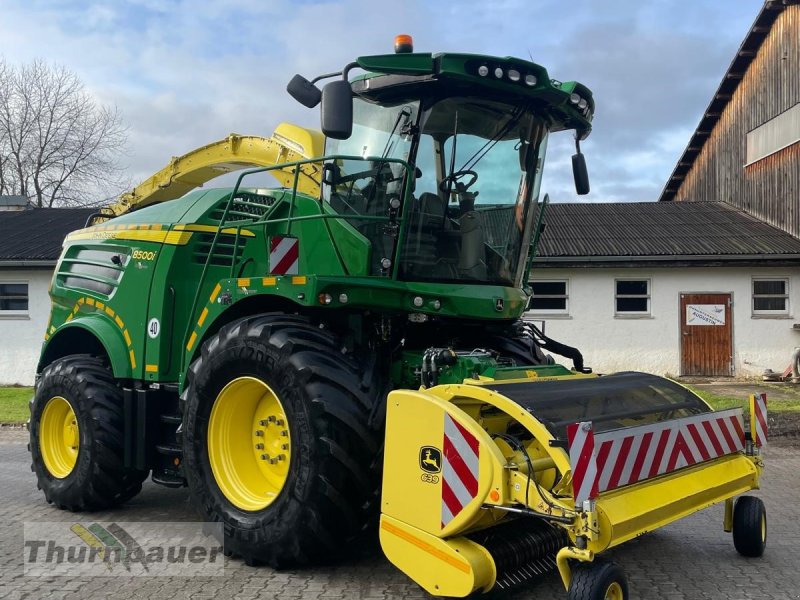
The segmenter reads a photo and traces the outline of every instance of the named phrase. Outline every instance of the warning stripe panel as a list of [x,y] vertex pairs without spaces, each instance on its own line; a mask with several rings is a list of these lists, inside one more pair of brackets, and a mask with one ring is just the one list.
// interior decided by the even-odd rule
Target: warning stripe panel
[[284,236],[273,236],[270,240],[270,274],[277,275],[295,274],[299,273],[299,241],[297,238]]
[[751,396],[750,400],[751,416],[751,436],[754,442],[757,447],[762,447],[766,445],[768,437],[767,400],[765,392]]
[[465,428],[449,415],[445,413],[442,449],[442,481],[441,526],[444,527],[458,515],[466,505],[474,499],[478,492],[478,485],[480,446],[479,441]]
[[599,493],[675,471],[675,470],[744,450],[743,414],[741,408],[702,414],[666,422],[593,434],[590,422],[570,425],[568,431],[569,450],[574,497],[577,503],[595,497]]

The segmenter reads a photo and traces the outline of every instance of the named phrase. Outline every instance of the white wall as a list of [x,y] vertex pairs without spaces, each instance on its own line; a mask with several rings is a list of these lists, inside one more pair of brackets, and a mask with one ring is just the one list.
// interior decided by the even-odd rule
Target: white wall
[[[609,269],[600,267],[587,269],[533,269],[533,279],[569,279],[569,315],[556,317],[527,314],[525,318],[546,320],[546,335],[559,341],[577,347],[583,354],[586,364],[597,372],[608,373],[623,370],[635,370],[676,376],[680,374],[680,292],[715,292],[732,294],[734,375],[738,377],[760,376],[766,367],[781,373],[789,363],[793,348],[800,345],[800,331],[792,330],[792,325],[800,320],[800,273],[797,269],[767,268],[629,268]],[[789,316],[780,318],[753,317],[751,309],[751,282],[753,277],[789,277]],[[615,278],[650,278],[651,309],[649,318],[621,318],[614,315]],[[571,367],[571,361],[555,356],[557,360]]]
[[4,316],[0,311],[0,385],[18,384],[33,385],[36,368],[50,312],[50,299],[48,293],[52,270],[48,269],[24,270],[0,268],[0,282],[28,282],[29,307],[27,316]]

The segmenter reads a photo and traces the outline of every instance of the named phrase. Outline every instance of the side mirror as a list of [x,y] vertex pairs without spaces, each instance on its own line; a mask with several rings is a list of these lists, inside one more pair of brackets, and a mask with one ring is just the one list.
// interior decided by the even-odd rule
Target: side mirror
[[315,85],[297,73],[290,81],[287,86],[287,92],[297,101],[308,108],[313,108],[319,104],[321,100],[322,93]]
[[584,155],[579,152],[572,156],[572,163],[573,173],[576,191],[578,195],[585,195],[589,193],[590,187],[588,172]]
[[352,89],[349,82],[345,80],[338,80],[329,83],[324,86],[321,97],[321,128],[324,136],[334,139],[348,139],[352,133],[353,119],[353,110]]

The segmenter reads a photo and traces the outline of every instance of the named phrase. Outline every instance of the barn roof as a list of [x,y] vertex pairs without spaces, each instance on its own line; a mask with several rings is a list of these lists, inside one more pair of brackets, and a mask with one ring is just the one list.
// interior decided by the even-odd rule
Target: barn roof
[[728,104],[775,22],[786,6],[800,4],[800,0],[767,0],[760,11],[728,68],[683,153],[679,159],[659,198],[659,201],[672,201],[686,177]]
[[717,202],[665,203],[642,202],[597,204],[583,203],[562,203],[549,205],[545,214],[546,227],[537,252],[536,264],[569,264],[581,266],[605,262],[617,264],[628,262],[728,264],[732,261],[747,262],[780,261],[800,265],[800,240],[730,205]]
[[43,208],[21,211],[0,211],[0,263],[31,263],[31,267],[37,263],[53,265],[59,257],[65,236],[70,232],[84,227],[88,218],[97,209],[69,208]]

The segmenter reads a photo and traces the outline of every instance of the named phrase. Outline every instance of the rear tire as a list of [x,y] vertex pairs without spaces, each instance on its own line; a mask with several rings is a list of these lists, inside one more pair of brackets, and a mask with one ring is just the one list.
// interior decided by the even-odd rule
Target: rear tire
[[[184,468],[193,504],[206,520],[223,523],[225,551],[243,557],[248,564],[267,564],[277,567],[328,561],[341,555],[342,548],[358,538],[375,515],[380,471],[380,427],[370,427],[370,417],[380,413],[382,390],[364,362],[342,353],[340,341],[332,333],[299,316],[273,314],[246,318],[225,326],[202,347],[201,356],[191,365],[184,394]],[[229,423],[254,424],[240,433],[245,441],[243,446],[232,433],[230,437],[231,454],[242,458],[225,466],[225,451],[220,449],[222,427],[217,420],[229,401],[231,385],[240,385],[243,410],[252,410],[251,421],[231,416]],[[277,421],[270,420],[261,434],[255,434],[263,419],[258,407],[270,393],[268,404],[286,429],[286,448],[268,431]],[[285,456],[274,468],[282,469],[278,478],[270,469],[271,447],[281,448]],[[249,502],[260,489],[272,497],[267,503]],[[258,443],[269,458],[261,457]]]
[[[44,369],[30,404],[30,450],[32,458],[32,470],[36,474],[38,487],[44,492],[46,500],[61,509],[76,511],[105,509],[127,501],[139,492],[148,472],[125,468],[123,464],[123,418],[122,393],[111,372],[99,358],[86,355],[72,355],[55,361]],[[54,414],[72,430],[70,441],[58,432],[51,422]],[[42,417],[47,410],[43,425]]]
[[568,600],[627,600],[629,596],[626,577],[622,569],[613,562],[598,559],[591,563],[577,563],[572,566],[572,579],[568,593]]
[[742,496],[735,502],[733,517],[733,540],[735,548],[740,555],[747,557],[759,557],[763,555],[766,546],[767,536],[767,518],[764,504],[761,499],[753,496]]

